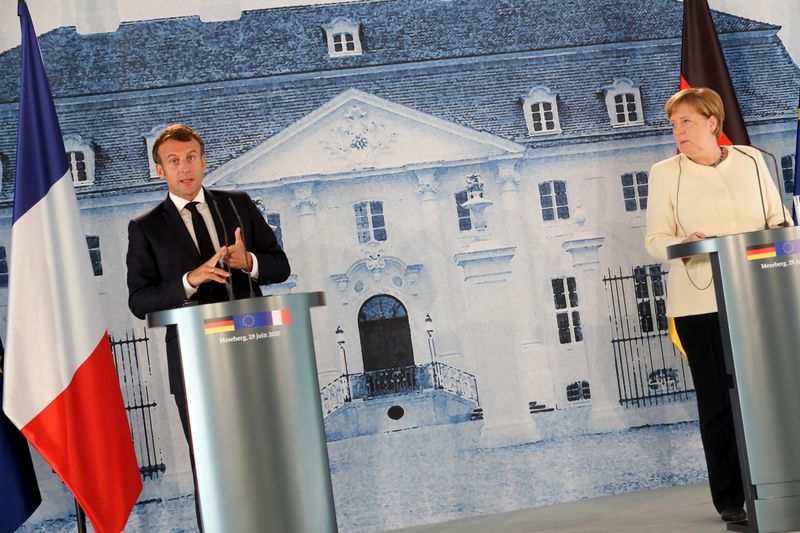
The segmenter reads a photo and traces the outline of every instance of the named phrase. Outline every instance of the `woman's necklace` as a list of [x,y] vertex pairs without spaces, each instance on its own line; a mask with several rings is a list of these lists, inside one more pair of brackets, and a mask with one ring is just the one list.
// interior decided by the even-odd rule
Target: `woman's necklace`
[[720,157],[715,162],[706,164],[704,163],[703,165],[711,167],[717,167],[726,157],[727,153],[727,149],[723,147],[720,147]]

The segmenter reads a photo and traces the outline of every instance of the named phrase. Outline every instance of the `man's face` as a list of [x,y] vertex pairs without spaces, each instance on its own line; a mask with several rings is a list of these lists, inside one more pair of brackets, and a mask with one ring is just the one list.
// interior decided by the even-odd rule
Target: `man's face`
[[168,139],[158,149],[158,154],[161,160],[161,164],[156,164],[156,170],[160,178],[166,181],[170,192],[188,201],[193,201],[201,188],[206,165],[205,155],[201,153],[201,148],[199,142],[193,139],[187,142],[172,139]]

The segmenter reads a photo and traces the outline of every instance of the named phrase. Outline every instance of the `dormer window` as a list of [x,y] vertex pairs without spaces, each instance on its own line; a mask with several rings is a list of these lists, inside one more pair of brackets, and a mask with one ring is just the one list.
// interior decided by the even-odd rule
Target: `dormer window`
[[619,79],[614,79],[613,83],[603,88],[605,92],[605,101],[611,124],[612,127],[624,127],[644,124],[642,110],[640,90],[639,86],[634,85],[630,79],[624,78]]
[[323,28],[325,32],[330,57],[353,56],[362,55],[362,45],[360,37],[359,25],[345,18],[340,17],[335,19]]
[[95,167],[95,154],[90,142],[83,140],[81,136],[76,134],[69,134],[64,137],[63,140],[69,166],[74,186],[85,186],[93,184],[95,177],[94,173]]
[[537,86],[533,88],[523,100],[524,113],[529,135],[544,135],[557,133],[561,132],[557,103],[557,94],[546,87]]
[[333,39],[334,53],[339,54],[346,52],[351,52],[355,51],[355,41],[353,34],[344,32],[342,33],[338,33],[333,35]]
[[148,161],[149,174],[148,176],[153,178],[158,177],[155,166],[155,161],[153,160],[152,151],[153,146],[157,137],[167,126],[166,123],[153,128],[147,133],[143,134],[146,146],[146,153]]

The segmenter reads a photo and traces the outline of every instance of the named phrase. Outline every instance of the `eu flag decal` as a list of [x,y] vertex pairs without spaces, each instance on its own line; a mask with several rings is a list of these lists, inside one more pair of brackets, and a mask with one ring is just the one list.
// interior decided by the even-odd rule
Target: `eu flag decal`
[[789,241],[783,241],[775,243],[776,252],[777,256],[784,256],[791,255],[800,254],[800,240],[791,240]]
[[273,326],[286,325],[291,324],[291,317],[289,309],[276,310],[233,315],[233,316],[215,318],[204,321],[204,333],[209,334]]

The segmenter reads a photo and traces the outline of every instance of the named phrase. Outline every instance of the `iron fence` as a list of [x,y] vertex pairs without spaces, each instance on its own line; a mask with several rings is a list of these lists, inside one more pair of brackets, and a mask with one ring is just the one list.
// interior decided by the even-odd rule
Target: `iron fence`
[[134,330],[125,331],[124,337],[116,338],[111,334],[110,340],[123,398],[140,470],[143,479],[158,478],[165,470],[162,455],[154,429],[153,421],[157,404],[154,400],[150,391],[150,386],[152,379],[152,369],[148,343],[149,339],[144,330],[141,337],[136,337]]
[[672,343],[668,331],[668,319],[666,315],[666,277],[669,273],[662,270],[660,263],[632,267],[629,275],[620,267],[616,274],[609,269],[603,280],[606,291],[620,404],[627,407],[642,407],[676,401],[684,401],[693,397],[694,388],[687,362]]

